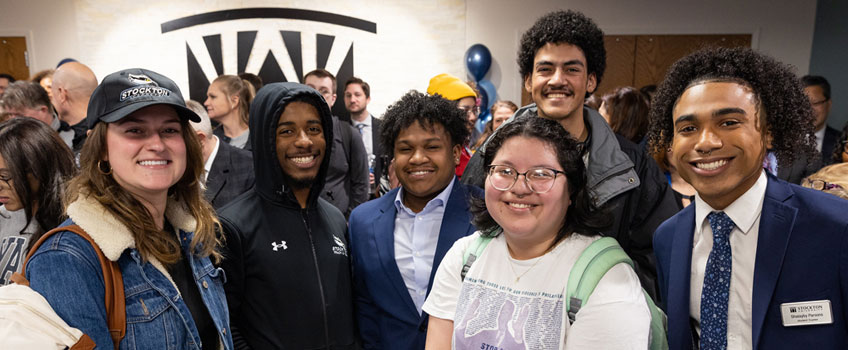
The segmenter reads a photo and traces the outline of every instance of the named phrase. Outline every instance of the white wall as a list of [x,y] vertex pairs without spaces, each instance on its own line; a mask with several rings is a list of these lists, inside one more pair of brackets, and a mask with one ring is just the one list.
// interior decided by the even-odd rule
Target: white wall
[[467,0],[467,23],[466,48],[476,43],[481,43],[487,46],[492,53],[494,63],[487,78],[498,88],[499,98],[520,102],[522,83],[515,60],[521,35],[542,15],[553,10],[570,9],[581,11],[592,19],[608,34],[753,34],[753,48],[767,53],[782,61],[795,66],[800,74],[806,74],[809,68],[816,9],[816,1],[774,0],[714,0],[710,1],[680,0],[656,0],[646,1],[612,0],[575,1],[553,0],[517,1],[511,0]]
[[135,1],[71,0],[0,0],[0,35],[29,35],[32,63],[31,72],[53,67],[63,57],[73,57],[89,64],[99,78],[113,71],[133,65],[142,65],[172,75],[182,88],[186,89],[185,36],[161,34],[158,26],[161,22],[193,14],[223,9],[247,7],[293,7],[338,13],[377,22],[379,35],[355,37],[355,73],[372,84],[372,110],[378,113],[409,89],[425,90],[430,77],[443,71],[462,76],[466,74],[463,59],[464,51],[473,43],[482,43],[492,51],[494,63],[487,77],[499,89],[499,97],[520,102],[521,82],[515,60],[520,35],[541,15],[555,9],[574,8],[593,18],[607,34],[673,34],[750,33],[755,47],[797,67],[800,75],[808,72],[814,27],[816,5],[814,1],[776,0],[724,0],[702,1],[659,0],[645,1],[615,0],[572,1],[564,0],[399,0],[350,1],[344,0],[295,0],[193,1],[149,0],[140,5]]

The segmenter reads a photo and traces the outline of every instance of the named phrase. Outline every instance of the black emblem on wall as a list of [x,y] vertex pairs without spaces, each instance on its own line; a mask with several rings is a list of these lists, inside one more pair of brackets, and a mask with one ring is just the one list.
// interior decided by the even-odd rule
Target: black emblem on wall
[[[309,10],[285,8],[245,8],[210,12],[176,19],[161,24],[162,34],[169,32],[198,25],[242,19],[265,19],[269,18],[307,20],[344,26],[376,34],[376,23],[338,14]],[[280,66],[278,59],[270,50],[266,52],[262,65],[258,72],[251,72],[261,77],[265,83],[291,81],[303,81],[303,58],[300,32],[281,30],[280,34],[286,50],[290,57],[297,77],[286,77]],[[206,91],[211,83],[198,62],[197,57],[187,42],[186,47],[187,66],[189,86],[189,98],[201,102],[206,99]],[[335,74],[337,79],[337,100],[332,109],[334,114],[345,119],[350,119],[344,107],[343,98],[344,82],[354,76],[353,42],[344,57],[339,69]],[[238,73],[245,71],[259,31],[238,31],[236,51]],[[224,74],[224,69],[222,39],[220,34],[203,36],[203,41],[211,59],[217,75]],[[316,68],[326,68],[335,38],[334,35],[316,34]]]

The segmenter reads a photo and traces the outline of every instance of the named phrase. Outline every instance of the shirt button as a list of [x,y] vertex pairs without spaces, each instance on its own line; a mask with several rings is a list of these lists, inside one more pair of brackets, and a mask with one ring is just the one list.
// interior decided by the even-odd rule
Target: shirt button
[[414,252],[414,254],[416,257],[420,257],[422,255],[418,252]]
[[208,289],[208,285],[207,281],[203,281],[202,284],[203,287],[207,289]]
[[422,218],[424,217],[419,216],[417,218],[419,221],[424,219]]
[[426,291],[419,291],[419,295],[420,295],[424,296],[426,293]]

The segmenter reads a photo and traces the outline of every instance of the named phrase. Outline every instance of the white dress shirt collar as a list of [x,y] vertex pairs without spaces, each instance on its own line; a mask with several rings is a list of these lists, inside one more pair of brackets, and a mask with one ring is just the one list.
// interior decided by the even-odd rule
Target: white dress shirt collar
[[[424,213],[440,206],[445,206],[448,200],[454,184],[456,177],[454,176],[448,185],[435,197],[426,204],[421,213]],[[397,193],[394,203],[398,212],[404,212],[413,216],[417,215],[403,203],[402,196],[404,191],[402,185],[400,189]]]
[[[761,171],[757,180],[752,187],[723,210],[731,219],[739,230],[744,234],[748,233],[760,215],[767,186],[767,178],[765,171]],[[709,225],[707,217],[710,213],[717,210],[713,208],[702,199],[698,193],[695,194],[695,222],[696,226],[694,240],[696,243],[699,239],[704,225]]]
[[814,135],[815,135],[816,145],[819,152],[821,152],[823,147],[823,140],[825,132],[826,128],[827,130],[827,125],[825,125],[825,126],[821,128],[821,130],[816,131]]
[[213,135],[215,141],[215,145],[209,157],[204,164],[204,183],[208,177],[208,175],[211,170],[212,165],[217,155],[220,145],[221,141],[217,137]]

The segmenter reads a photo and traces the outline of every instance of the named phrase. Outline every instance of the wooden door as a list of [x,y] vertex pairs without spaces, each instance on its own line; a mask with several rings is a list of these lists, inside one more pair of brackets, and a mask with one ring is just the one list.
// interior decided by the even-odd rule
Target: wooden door
[[641,35],[636,37],[636,50],[634,74],[632,86],[639,88],[648,85],[659,85],[672,64],[681,58],[704,47],[751,47],[751,35],[744,35]]
[[29,70],[26,41],[26,37],[0,37],[0,72],[10,74],[17,80],[24,80],[29,79]]

